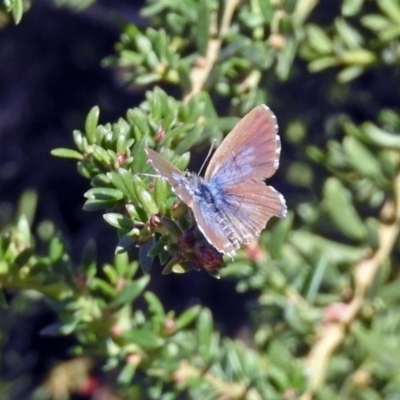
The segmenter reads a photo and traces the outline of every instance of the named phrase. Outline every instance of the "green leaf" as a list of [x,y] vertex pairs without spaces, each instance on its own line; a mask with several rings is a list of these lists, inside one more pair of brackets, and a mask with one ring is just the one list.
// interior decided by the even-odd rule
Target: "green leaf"
[[74,142],[79,151],[84,152],[86,151],[87,143],[87,139],[83,136],[82,132],[78,131],[79,130],[74,130],[73,132],[73,136]]
[[386,31],[393,26],[392,22],[387,18],[379,14],[370,14],[361,18],[361,23],[367,28],[378,33],[382,31]]
[[201,306],[194,306],[192,307],[191,307],[185,311],[177,318],[175,327],[175,331],[178,331],[184,328],[185,328],[193,322],[199,314],[201,310]]
[[385,148],[392,149],[394,148],[398,150],[400,149],[400,135],[388,132],[378,127],[374,124],[370,122],[366,122],[361,125],[363,133],[368,140],[372,143],[378,146]]
[[354,207],[350,192],[344,187],[340,181],[332,177],[326,181],[324,188],[324,203],[328,213],[332,221],[341,232],[352,239],[361,241],[367,237],[368,231],[366,226],[361,219]]
[[149,257],[155,257],[159,255],[163,250],[166,244],[159,240],[155,242],[154,242],[151,248],[149,249],[148,254]]
[[85,193],[84,196],[85,197],[90,200],[97,200],[112,201],[110,200],[117,201],[123,199],[124,195],[120,190],[111,188],[92,188]]
[[163,306],[161,302],[156,295],[152,292],[146,292],[145,294],[144,292],[144,297],[148,304],[148,307],[152,314],[162,319],[166,318],[165,317],[165,311]]
[[126,385],[131,384],[137,368],[137,365],[135,365],[131,363],[127,363],[122,369],[118,376],[118,383],[122,385]]
[[13,0],[12,7],[12,12],[14,20],[16,24],[19,24],[22,19],[24,8],[23,4],[23,0]]
[[129,198],[129,200],[136,203],[138,199],[133,182],[133,174],[129,171],[120,167],[117,172],[110,172],[106,175],[110,178],[112,184]]
[[292,244],[303,254],[307,254],[311,255],[324,253],[329,261],[334,264],[339,263],[345,263],[350,264],[359,261],[366,251],[361,247],[346,245],[339,243],[335,241],[326,239],[317,234],[309,232],[292,230],[289,234],[288,242]]
[[143,291],[147,285],[150,279],[150,277],[146,275],[134,281],[128,283],[122,291],[117,297],[116,299],[111,302],[108,306],[110,308],[119,308],[125,305],[132,303]]
[[149,192],[140,186],[137,186],[136,189],[137,194],[140,202],[146,212],[150,215],[156,214],[160,211],[159,210],[156,203],[153,198],[150,192]]
[[310,46],[314,49],[320,54],[328,54],[332,53],[333,49],[333,45],[332,41],[322,28],[318,26],[313,24],[306,25],[306,31],[309,43]]
[[[165,275],[169,274],[173,272],[173,268],[177,263],[178,265],[178,260],[174,258],[171,258],[167,263],[163,270],[162,269],[162,274]],[[168,254],[166,255],[168,256],[164,258],[168,260],[170,256],[170,254],[166,252],[162,252],[161,254],[160,252],[160,261],[161,265],[163,265],[161,257],[164,257],[164,253]]]
[[363,176],[373,178],[375,182],[381,184],[385,182],[385,178],[382,172],[381,167],[376,157],[372,154],[370,150],[354,137],[349,136],[344,139],[343,146],[348,158],[349,163],[353,166],[353,168],[357,171]]
[[52,262],[56,262],[60,261],[63,257],[65,253],[65,246],[63,242],[59,236],[56,236],[51,240],[49,250],[49,256]]
[[208,46],[210,38],[210,11],[208,5],[208,0],[199,0],[195,3],[197,3],[197,10],[196,8],[197,14],[196,23],[194,26],[194,32],[197,46],[199,54],[203,56],[206,56]]
[[17,256],[15,260],[15,264],[20,267],[22,267],[27,264],[30,259],[33,255],[33,249],[29,248],[22,250]]
[[100,111],[98,106],[94,106],[90,111],[87,116],[85,123],[85,132],[89,143],[92,144],[96,143],[96,129],[98,124],[99,114]]
[[51,151],[51,155],[58,157],[66,158],[70,158],[74,159],[83,160],[84,158],[82,154],[74,150],[65,148],[57,148],[59,149],[54,149]]
[[[171,258],[171,254],[168,251],[164,250],[159,254],[159,260],[161,265],[165,265],[170,259]],[[169,273],[172,271],[168,272]]]
[[198,345],[198,351],[203,357],[208,358],[211,347],[212,338],[213,334],[213,328],[214,330],[212,316],[208,309],[202,309],[197,320],[196,327],[196,333]]
[[83,206],[83,210],[89,212],[101,210],[108,209],[115,207],[116,204],[115,201],[108,200],[88,199]]
[[349,82],[353,80],[359,76],[364,72],[365,68],[361,66],[356,65],[352,65],[352,66],[342,69],[338,75],[338,81],[341,83],[345,83]]
[[147,143],[148,139],[144,137],[137,141],[133,149],[132,153],[133,161],[131,169],[132,174],[141,173],[146,169],[147,165],[147,159],[145,151],[145,147],[147,147]]
[[400,25],[400,6],[397,0],[378,0],[377,2],[382,11],[394,22],[398,25]]
[[115,213],[108,213],[103,215],[103,218],[111,225],[117,228],[117,229],[121,229],[127,231],[129,231],[133,229],[134,225],[134,223],[131,218],[129,218],[121,214]]
[[354,16],[359,13],[362,8],[364,4],[364,0],[344,0],[342,6],[342,14],[347,17]]
[[178,237],[182,234],[182,232],[179,226],[171,219],[167,217],[162,217],[162,223],[163,225],[173,236]]
[[184,262],[180,262],[172,266],[172,272],[179,274],[187,273],[193,269],[193,267],[192,263],[188,261]]
[[154,199],[158,207],[158,208],[162,214],[165,214],[166,210],[166,200],[171,196],[172,192],[169,184],[165,179],[159,178],[155,181],[154,195]]
[[124,338],[146,350],[150,350],[158,348],[164,345],[165,342],[164,339],[152,331],[144,329],[138,329],[140,330],[135,330],[127,332],[122,335]]
[[139,260],[141,268],[144,273],[148,273],[151,269],[153,264],[153,258],[148,255],[149,250],[151,249],[154,244],[155,240],[155,239],[154,235],[153,237],[149,239],[146,243],[140,245],[139,250]]
[[123,236],[119,241],[116,248],[115,253],[118,254],[123,253],[129,250],[135,246],[137,242],[128,236]]

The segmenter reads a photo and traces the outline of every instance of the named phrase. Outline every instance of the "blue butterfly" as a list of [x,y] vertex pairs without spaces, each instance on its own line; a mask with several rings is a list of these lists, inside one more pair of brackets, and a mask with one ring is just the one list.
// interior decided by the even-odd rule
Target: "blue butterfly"
[[267,106],[261,104],[244,116],[223,141],[212,157],[203,178],[194,173],[180,171],[175,166],[152,149],[146,148],[148,160],[161,177],[167,180],[176,194],[191,208],[199,228],[208,242],[220,252],[233,257],[241,244],[247,244],[257,238],[271,216],[286,217],[287,209],[284,197],[272,187],[265,184],[264,180],[274,174],[278,167],[281,147],[276,116]]

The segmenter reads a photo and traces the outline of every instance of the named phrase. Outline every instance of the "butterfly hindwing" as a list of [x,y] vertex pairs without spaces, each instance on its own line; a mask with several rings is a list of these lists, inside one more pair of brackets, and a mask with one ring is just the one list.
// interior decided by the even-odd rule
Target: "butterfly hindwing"
[[224,213],[217,215],[209,210],[209,209],[204,202],[197,202],[193,204],[192,210],[200,230],[208,242],[212,244],[219,252],[232,256],[234,255],[236,250],[239,246],[239,242],[236,240],[229,239],[230,233],[225,229],[230,228],[224,223],[228,222]]
[[283,196],[272,187],[267,185],[262,181],[249,181],[236,184],[236,185],[226,189],[224,194],[225,198],[225,205],[226,213],[234,230],[234,234],[239,242],[246,244],[257,238],[261,231],[272,216],[276,216],[281,218],[286,216],[287,210]]

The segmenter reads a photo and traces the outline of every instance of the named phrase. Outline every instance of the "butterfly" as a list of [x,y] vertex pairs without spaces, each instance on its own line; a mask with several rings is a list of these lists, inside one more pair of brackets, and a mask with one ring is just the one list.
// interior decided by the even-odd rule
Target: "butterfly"
[[176,195],[191,208],[199,228],[208,242],[221,253],[233,257],[242,244],[247,244],[257,238],[269,219],[273,216],[283,218],[288,214],[284,196],[271,186],[267,186],[264,180],[272,176],[278,168],[281,147],[276,116],[266,105],[259,105],[242,118],[222,142],[213,155],[203,177],[188,171],[184,173],[155,151],[149,148],[145,150],[150,163],[160,176],[168,181]]

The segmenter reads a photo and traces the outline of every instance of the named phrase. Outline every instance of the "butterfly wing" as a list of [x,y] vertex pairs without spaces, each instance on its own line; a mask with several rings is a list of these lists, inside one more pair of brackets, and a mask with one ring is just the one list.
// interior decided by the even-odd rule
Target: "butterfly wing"
[[232,228],[234,236],[238,242],[246,244],[256,239],[268,221],[273,215],[281,218],[285,217],[287,213],[287,209],[284,197],[272,187],[267,185],[261,181],[248,181],[235,184],[235,185],[229,188],[225,189],[224,198],[226,214]]
[[198,227],[208,242],[213,246],[221,253],[226,254],[233,257],[237,248],[239,248],[240,244],[229,232],[228,218],[223,212],[218,215],[210,211],[205,202],[195,202],[192,208],[193,213],[197,222]]
[[238,123],[223,141],[214,154],[209,164],[205,174],[205,179],[212,181],[217,178],[221,185],[229,185],[250,179],[264,179],[273,175],[279,166],[279,159],[281,146],[278,134],[278,127],[276,118],[272,111],[265,105],[261,105],[256,107],[241,119]]
[[193,196],[188,189],[187,180],[184,174],[170,162],[153,150],[148,148],[145,149],[149,161],[152,167],[159,173],[161,177],[167,180],[171,186],[173,190],[188,206],[192,207],[193,200]]
[[205,178],[210,181],[210,186],[218,188],[220,194],[218,207],[224,214],[224,218],[228,223],[230,231],[229,240],[236,249],[238,243],[248,243],[257,238],[271,216],[286,217],[287,209],[284,197],[272,187],[265,184],[263,180],[274,174],[279,164],[280,148],[281,148],[276,117],[266,105],[260,105],[247,114],[234,128],[228,135],[214,154],[206,171]]

